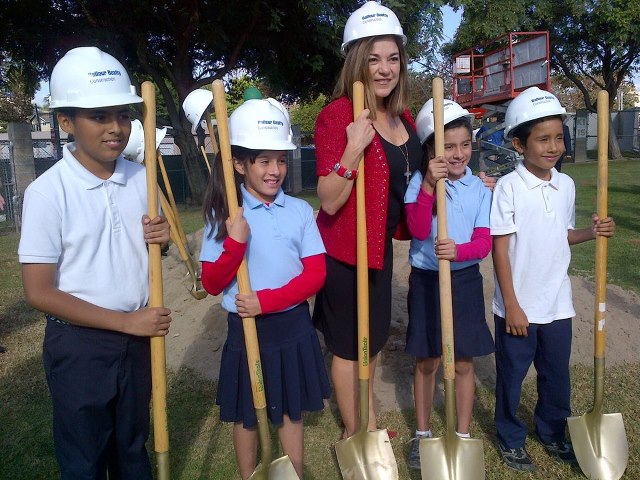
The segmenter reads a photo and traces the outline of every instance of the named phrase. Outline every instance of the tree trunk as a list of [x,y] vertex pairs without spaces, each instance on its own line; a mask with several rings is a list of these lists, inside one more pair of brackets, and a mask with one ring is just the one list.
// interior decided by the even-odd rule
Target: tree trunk
[[610,129],[609,127],[608,150],[608,155],[609,159],[621,159],[622,157],[621,151],[619,145],[613,126],[613,122],[611,120],[611,114],[609,114],[609,121]]
[[190,129],[174,129],[174,139],[180,150],[182,161],[191,193],[191,201],[195,204],[201,205],[204,198],[209,175],[208,170],[205,164],[201,152],[196,144],[192,135]]
[[619,143],[616,137],[614,129],[609,129],[609,139],[608,143],[609,155],[609,159],[618,159],[622,158],[622,154],[619,145]]

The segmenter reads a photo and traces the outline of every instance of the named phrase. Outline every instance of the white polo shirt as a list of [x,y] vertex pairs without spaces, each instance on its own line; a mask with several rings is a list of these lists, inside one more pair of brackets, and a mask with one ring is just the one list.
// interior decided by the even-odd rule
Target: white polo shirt
[[148,300],[148,255],[141,221],[143,214],[147,213],[146,172],[143,166],[118,157],[113,175],[107,180],[98,178],[81,165],[72,154],[76,144],[64,145],[63,158],[29,185],[25,192],[21,236],[18,252],[20,263],[53,263],[58,265],[56,288],[96,305],[118,311],[134,311],[146,305]]
[[[287,195],[280,189],[273,203],[268,206],[256,198],[241,185],[244,212],[244,216],[250,227],[250,235],[245,256],[249,272],[251,287],[253,291],[278,288],[286,284],[301,273],[303,268],[301,259],[326,252],[315,220],[312,208],[306,201]],[[211,225],[207,224],[204,230],[200,261],[215,262],[223,252],[223,242],[214,240],[218,228],[209,239]],[[239,292],[236,278],[223,291],[222,307],[231,312],[237,312],[235,296]]]
[[[519,303],[526,314],[530,323],[542,324],[575,316],[572,300],[571,284],[568,274],[571,253],[568,241],[568,231],[575,228],[575,185],[570,177],[552,168],[550,181],[541,180],[527,170],[521,161],[514,171],[499,179],[494,190],[490,218],[491,235],[510,235],[508,251],[514,289]],[[497,279],[495,275],[495,293],[493,301],[493,313],[505,318],[505,308]]]

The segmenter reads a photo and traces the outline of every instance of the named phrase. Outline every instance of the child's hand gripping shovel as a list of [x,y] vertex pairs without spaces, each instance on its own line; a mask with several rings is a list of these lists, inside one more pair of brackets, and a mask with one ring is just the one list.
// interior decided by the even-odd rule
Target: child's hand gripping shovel
[[[151,357],[152,395],[154,440],[154,449],[156,453],[158,480],[169,480],[169,455],[168,426],[166,406],[166,372],[165,339],[164,335],[150,338]],[[145,139],[145,162],[147,187],[148,216],[153,219],[158,216],[158,202],[156,140],[155,141],[156,128],[155,115],[156,117],[155,87],[152,82],[147,81],[142,84],[141,89],[143,101],[143,127]],[[148,244],[150,290],[149,307],[163,307],[163,295],[161,249],[160,244]]]
[[[605,359],[605,338],[606,286],[607,258],[607,237],[597,235],[596,240],[596,258],[594,348],[594,404],[592,410],[581,416],[567,418],[571,439],[576,457],[583,472],[589,479],[608,480],[617,480],[623,476],[628,460],[628,445],[622,415],[618,413],[603,414]],[[600,90],[597,100],[598,126],[598,169],[597,214],[600,219],[607,218],[608,148],[609,111],[608,93]]]
[[[438,260],[442,343],[442,356],[444,375],[446,433],[444,437],[420,439],[420,452],[421,474],[423,480],[481,480],[485,478],[483,447],[482,441],[478,439],[461,438],[456,435],[456,409],[453,322],[450,261]],[[443,82],[441,78],[435,77],[432,84],[435,143],[435,156],[444,155],[444,111]],[[442,239],[447,238],[446,188],[444,177],[436,183],[437,225],[438,238]]]
[[[298,476],[288,456],[284,456],[272,461],[271,439],[268,422],[266,407],[266,402],[255,318],[249,317],[242,320],[253,399],[257,420],[259,439],[261,450],[261,462],[252,474],[249,479],[274,480],[298,480]],[[216,117],[218,122],[218,130],[221,158],[223,169],[227,202],[230,217],[234,219],[238,208],[229,134],[224,83],[220,80],[215,80],[212,85]],[[246,259],[243,259],[237,273],[237,280],[240,293],[250,293],[251,289]]]
[[[360,422],[359,431],[351,437],[337,442],[335,449],[343,480],[398,480],[397,466],[387,430],[367,431],[369,416],[369,304],[368,278],[367,235],[365,209],[364,161],[361,156],[356,182],[357,248],[357,327],[359,344],[358,359]],[[358,117],[364,108],[364,88],[362,82],[354,82],[353,89],[354,120]]]

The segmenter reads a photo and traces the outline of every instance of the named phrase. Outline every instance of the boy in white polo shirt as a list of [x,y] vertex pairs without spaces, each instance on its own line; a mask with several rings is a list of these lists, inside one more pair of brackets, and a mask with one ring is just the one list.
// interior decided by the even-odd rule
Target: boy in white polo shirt
[[530,87],[511,102],[506,113],[505,138],[512,138],[513,147],[525,157],[514,171],[499,180],[494,191],[490,218],[496,286],[493,303],[496,351],[496,402],[495,419],[500,452],[506,465],[517,470],[532,471],[536,469],[524,446],[528,428],[517,415],[523,381],[532,362],[536,368],[538,398],[535,410],[536,434],[548,453],[562,461],[574,463],[575,458],[572,447],[565,437],[566,419],[570,414],[570,391],[569,362],[572,334],[571,318],[575,315],[568,272],[571,245],[594,239],[596,235],[613,236],[616,226],[611,218],[600,219],[593,214],[591,228],[575,229],[575,185],[570,177],[557,171],[553,166],[564,151],[562,119],[566,112],[555,96],[536,87]]
[[25,192],[19,259],[23,266],[23,281],[26,298],[33,307],[47,314],[43,353],[45,371],[52,399],[54,442],[62,479],[100,479],[109,478],[132,479],[152,479],[151,470],[145,446],[149,431],[150,371],[149,336],[167,335],[171,319],[169,309],[148,306],[148,256],[146,244],[169,242],[169,227],[163,216],[151,219],[147,216],[146,174],[142,166],[125,160],[121,153],[127,143],[131,129],[129,104],[141,102],[124,68],[115,58],[93,47],[71,49],[56,65],[50,81],[51,107],[55,109],[60,126],[75,138],[75,142],[64,145],[63,158],[33,182]]

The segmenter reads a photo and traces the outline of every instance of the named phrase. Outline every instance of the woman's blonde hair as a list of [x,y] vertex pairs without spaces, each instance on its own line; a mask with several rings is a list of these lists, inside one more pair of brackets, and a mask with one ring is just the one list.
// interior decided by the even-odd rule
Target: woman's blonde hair
[[388,112],[397,115],[401,115],[408,103],[409,96],[408,85],[407,58],[405,49],[400,38],[396,36],[391,35],[387,36],[381,36],[367,37],[359,40],[350,45],[336,85],[333,92],[332,99],[336,99],[345,96],[353,100],[352,86],[355,81],[361,81],[365,88],[365,108],[370,109],[370,118],[376,120],[376,101],[373,83],[369,71],[369,56],[376,41],[385,38],[393,38],[398,48],[400,60],[400,67],[398,83],[389,96],[383,99]]

